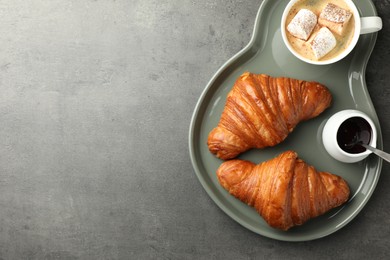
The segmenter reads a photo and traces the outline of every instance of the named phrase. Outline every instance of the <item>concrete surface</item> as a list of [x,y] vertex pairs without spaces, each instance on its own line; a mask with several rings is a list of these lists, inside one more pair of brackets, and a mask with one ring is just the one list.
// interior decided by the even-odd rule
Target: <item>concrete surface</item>
[[[188,129],[194,107],[205,85],[218,67],[249,42],[256,13],[261,1],[205,0],[162,0],[51,0],[0,0],[0,259],[288,259],[319,259],[323,258],[364,259],[382,259],[390,255],[390,167],[385,163],[380,181],[371,200],[354,221],[335,234],[313,242],[291,243],[275,241],[250,232],[225,215],[210,199],[195,176],[188,154]],[[386,0],[374,0],[379,14],[383,19],[384,28],[379,34],[376,47],[367,68],[366,80],[383,129],[384,148],[390,151],[390,75],[389,71],[390,3]]]

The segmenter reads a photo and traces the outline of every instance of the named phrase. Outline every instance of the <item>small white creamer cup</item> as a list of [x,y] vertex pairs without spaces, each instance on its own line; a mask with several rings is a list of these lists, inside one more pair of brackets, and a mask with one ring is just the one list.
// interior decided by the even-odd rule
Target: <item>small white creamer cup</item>
[[373,152],[366,150],[361,153],[348,153],[341,149],[337,141],[337,134],[340,127],[342,123],[351,118],[356,117],[360,117],[366,120],[369,124],[371,128],[371,139],[369,145],[376,148],[377,138],[377,130],[374,123],[369,116],[362,112],[358,110],[350,109],[346,109],[348,110],[343,110],[336,113],[329,118],[325,124],[322,134],[322,141],[326,151],[334,158],[342,162],[349,163],[354,163],[364,159]]
[[342,59],[348,55],[352,51],[356,45],[361,34],[364,34],[376,32],[382,29],[382,20],[380,17],[376,16],[361,17],[356,6],[352,0],[342,0],[347,4],[349,8],[353,13],[353,18],[355,22],[355,29],[353,37],[347,48],[337,56],[333,58],[324,60],[311,60],[299,54],[291,45],[287,37],[288,32],[286,29],[287,25],[286,20],[291,9],[296,3],[303,0],[291,0],[287,5],[284,10],[281,21],[281,32],[284,43],[291,53],[299,59],[307,63],[318,65],[325,65],[334,63]]

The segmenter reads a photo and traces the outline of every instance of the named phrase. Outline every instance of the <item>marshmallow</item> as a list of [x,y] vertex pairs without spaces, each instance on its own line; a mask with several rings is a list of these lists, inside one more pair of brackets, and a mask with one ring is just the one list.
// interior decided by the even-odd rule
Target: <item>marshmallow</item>
[[317,23],[317,16],[311,11],[307,9],[301,9],[294,17],[289,24],[288,23],[287,29],[292,35],[296,37],[306,41],[308,39]]
[[322,27],[315,35],[313,39],[310,44],[315,56],[318,60],[320,59],[330,52],[336,45],[336,39],[332,32],[326,27]]
[[334,4],[330,3],[328,3],[325,8],[321,12],[319,17],[318,22],[320,25],[328,27],[331,30],[339,35],[343,35],[346,27],[352,16],[352,13],[348,10],[342,8]]

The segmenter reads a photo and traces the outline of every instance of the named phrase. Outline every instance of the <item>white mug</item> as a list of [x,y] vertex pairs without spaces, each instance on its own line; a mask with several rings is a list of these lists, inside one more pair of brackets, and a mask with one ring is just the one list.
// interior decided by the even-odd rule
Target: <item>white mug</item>
[[342,59],[348,55],[352,51],[356,45],[361,34],[364,34],[376,32],[382,29],[382,19],[377,16],[361,17],[356,6],[352,0],[343,0],[348,6],[350,10],[353,14],[353,18],[355,23],[355,29],[354,34],[351,41],[348,46],[345,50],[335,57],[329,59],[319,60],[312,60],[305,57],[298,53],[291,45],[287,37],[288,32],[286,29],[287,26],[286,21],[289,13],[292,8],[297,2],[306,0],[291,0],[286,6],[282,16],[281,23],[281,31],[283,40],[285,44],[289,51],[299,59],[310,64],[321,65],[331,64],[336,62]]

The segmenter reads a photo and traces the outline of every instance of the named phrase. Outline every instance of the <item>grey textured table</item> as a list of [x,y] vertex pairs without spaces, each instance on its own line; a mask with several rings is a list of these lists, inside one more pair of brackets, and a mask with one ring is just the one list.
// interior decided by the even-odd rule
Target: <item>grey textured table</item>
[[[370,201],[359,215],[343,229],[325,238],[309,242],[291,243],[277,241],[260,236],[242,227],[220,210],[208,196],[200,184],[191,166],[188,150],[188,129],[194,107],[207,82],[221,65],[249,42],[256,14],[262,1],[203,0],[199,1],[116,0],[62,0],[44,1],[0,0],[0,259],[295,259],[312,258],[381,259],[390,256],[390,166],[384,163],[380,180]],[[390,49],[390,1],[374,0],[379,14],[383,19],[384,28],[378,35],[377,43],[367,67],[366,81],[381,123],[385,150],[390,150],[390,75],[389,71]]]

